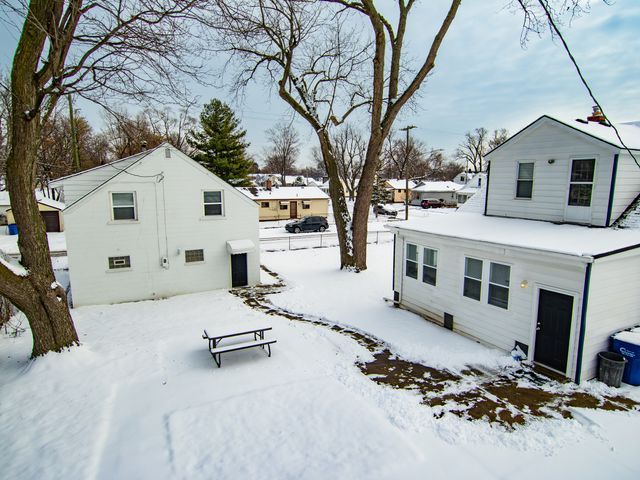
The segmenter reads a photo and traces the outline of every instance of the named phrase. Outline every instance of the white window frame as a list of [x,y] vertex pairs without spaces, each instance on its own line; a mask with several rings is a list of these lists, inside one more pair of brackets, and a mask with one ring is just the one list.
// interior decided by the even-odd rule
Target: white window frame
[[[135,191],[112,191],[109,196],[110,200],[111,212],[111,222],[138,222],[137,196]],[[115,206],[113,199],[114,194],[132,194],[133,198],[133,204],[125,206],[121,205]],[[131,208],[133,207],[134,211],[134,219],[115,219],[115,208]]]
[[[516,176],[515,193],[514,198],[518,200],[532,200],[533,198],[534,181],[535,175],[535,161],[528,161],[524,160],[517,162],[516,170]],[[531,196],[527,197],[523,196],[518,196],[518,186],[520,182],[531,182]],[[520,165],[529,164],[533,165],[532,177],[530,180],[526,179],[520,179]]]
[[[430,247],[426,247],[422,246],[422,260],[420,263],[422,266],[422,275],[420,276],[422,283],[433,286],[437,286],[438,280],[438,262],[439,252],[437,249]],[[425,280],[424,270],[427,268],[433,269],[435,272],[435,279],[433,284]],[[427,250],[433,251],[435,254],[435,265],[430,265],[426,263],[426,258],[425,251]]]
[[[573,208],[591,208],[593,203],[593,199],[595,184],[597,164],[597,159],[594,155],[593,157],[576,157],[570,159],[569,170],[569,181],[567,195],[567,206]],[[579,161],[586,161],[589,160],[593,161],[593,175],[591,181],[572,181],[572,175],[574,162]],[[574,205],[570,204],[571,189],[572,185],[590,185],[591,187],[590,198],[589,205]]]
[[[407,242],[405,245],[404,260],[404,269],[403,267],[405,277],[415,279],[413,280],[418,280],[420,272],[419,264],[420,256],[419,245],[414,243]],[[415,263],[416,273],[416,277],[408,275],[407,266],[407,262]],[[409,246],[415,247],[416,251],[416,256],[415,260],[409,259],[408,256],[408,252]]]
[[[202,190],[202,198],[201,196],[203,208],[202,212],[204,218],[217,218],[224,217],[225,213],[224,204],[224,190]],[[220,193],[220,202],[205,202],[205,193]],[[220,205],[221,210],[220,214],[206,214],[206,205]]]
[[[484,259],[477,258],[472,256],[464,255],[463,270],[463,276],[462,289],[461,293],[463,297],[471,300],[476,301],[481,303],[483,296],[483,283],[485,263]],[[480,293],[478,299],[465,295],[465,281],[467,278],[471,280],[480,282]],[[481,273],[480,278],[471,277],[467,275],[467,259],[479,261],[482,263],[481,269]]]
[[[122,271],[131,270],[131,259],[130,255],[119,255],[115,256],[109,256],[107,264],[109,272],[116,271]],[[116,266],[116,261],[119,261],[119,259],[127,259],[123,261],[129,265],[122,266]],[[114,266],[112,268],[112,259],[114,260],[113,263]]]
[[[489,265],[489,272],[487,286],[487,304],[503,310],[508,310],[510,302],[510,287],[511,269],[511,265],[503,263],[491,261],[488,261]],[[494,264],[506,267],[509,269],[509,273],[508,284],[504,285],[496,282],[493,282],[491,278],[491,270]],[[502,288],[507,290],[507,306],[505,307],[491,303],[491,286]]]

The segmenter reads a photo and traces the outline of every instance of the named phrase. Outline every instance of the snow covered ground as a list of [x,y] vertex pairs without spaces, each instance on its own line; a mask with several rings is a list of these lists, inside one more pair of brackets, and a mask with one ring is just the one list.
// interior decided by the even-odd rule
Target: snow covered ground
[[[438,420],[416,394],[375,384],[360,372],[354,362],[371,360],[371,353],[350,338],[321,327],[267,315],[250,308],[225,290],[160,300],[74,309],[73,315],[83,346],[30,362],[31,336],[0,338],[0,462],[3,479],[221,478],[304,479],[415,478],[519,478],[637,479],[640,475],[637,447],[640,414],[575,409],[573,420],[540,420],[511,431],[480,421],[471,422],[448,414]],[[391,243],[369,247],[369,269],[359,274],[338,271],[338,249],[328,248],[262,254],[263,263],[286,278],[288,289],[270,298],[275,304],[363,330],[387,341],[398,354],[433,365],[459,369],[468,363],[497,367],[512,362],[508,357],[386,304],[381,297],[391,295]],[[202,328],[231,329],[257,324],[272,325],[266,337],[278,339],[270,359],[259,348],[226,354],[221,369],[215,368],[201,335]],[[640,400],[640,389],[626,387],[626,393]]]

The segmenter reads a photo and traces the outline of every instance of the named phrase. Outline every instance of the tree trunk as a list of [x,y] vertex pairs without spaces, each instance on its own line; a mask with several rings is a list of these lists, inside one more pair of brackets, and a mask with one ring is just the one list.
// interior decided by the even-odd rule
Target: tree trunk
[[46,36],[41,25],[46,25],[52,6],[42,1],[29,10],[14,59],[11,75],[12,109],[11,114],[10,150],[7,160],[7,185],[12,203],[12,209],[18,229],[18,245],[21,256],[21,264],[29,271],[26,276],[17,275],[4,265],[0,265],[0,294],[4,295],[27,316],[33,336],[33,357],[79,344],[78,339],[67,304],[64,289],[55,283],[45,228],[34,194],[37,144],[40,132],[40,104],[38,78],[36,72]]

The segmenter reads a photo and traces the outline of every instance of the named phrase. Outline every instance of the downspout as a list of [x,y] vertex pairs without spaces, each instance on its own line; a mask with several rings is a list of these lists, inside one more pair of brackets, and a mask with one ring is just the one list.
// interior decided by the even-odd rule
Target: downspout
[[484,216],[487,216],[488,198],[490,182],[490,169],[491,161],[487,161],[487,179],[486,184],[485,201],[484,212]]
[[582,297],[582,304],[580,324],[580,333],[578,343],[577,361],[575,379],[575,383],[579,384],[581,380],[581,375],[584,346],[588,300],[591,274],[592,267],[592,263],[588,263],[586,266],[584,283]]
[[613,163],[610,188],[608,204],[605,226],[606,227],[610,226],[614,198],[615,188],[617,177],[618,164],[619,158],[619,153],[614,155]]

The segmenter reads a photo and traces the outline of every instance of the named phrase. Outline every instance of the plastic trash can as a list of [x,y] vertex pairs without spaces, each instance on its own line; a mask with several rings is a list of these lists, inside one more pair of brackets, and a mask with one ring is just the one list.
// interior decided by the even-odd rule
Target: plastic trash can
[[614,352],[600,352],[598,355],[599,359],[598,378],[600,381],[611,387],[620,387],[623,375],[625,365],[627,362],[626,358],[621,354]]
[[18,233],[18,229],[16,224],[10,224],[9,223],[8,228],[9,235],[17,235]]
[[611,349],[615,352],[625,357],[627,361],[622,379],[625,383],[636,386],[640,386],[640,328],[634,328],[634,329],[621,332],[614,334],[611,338]]

